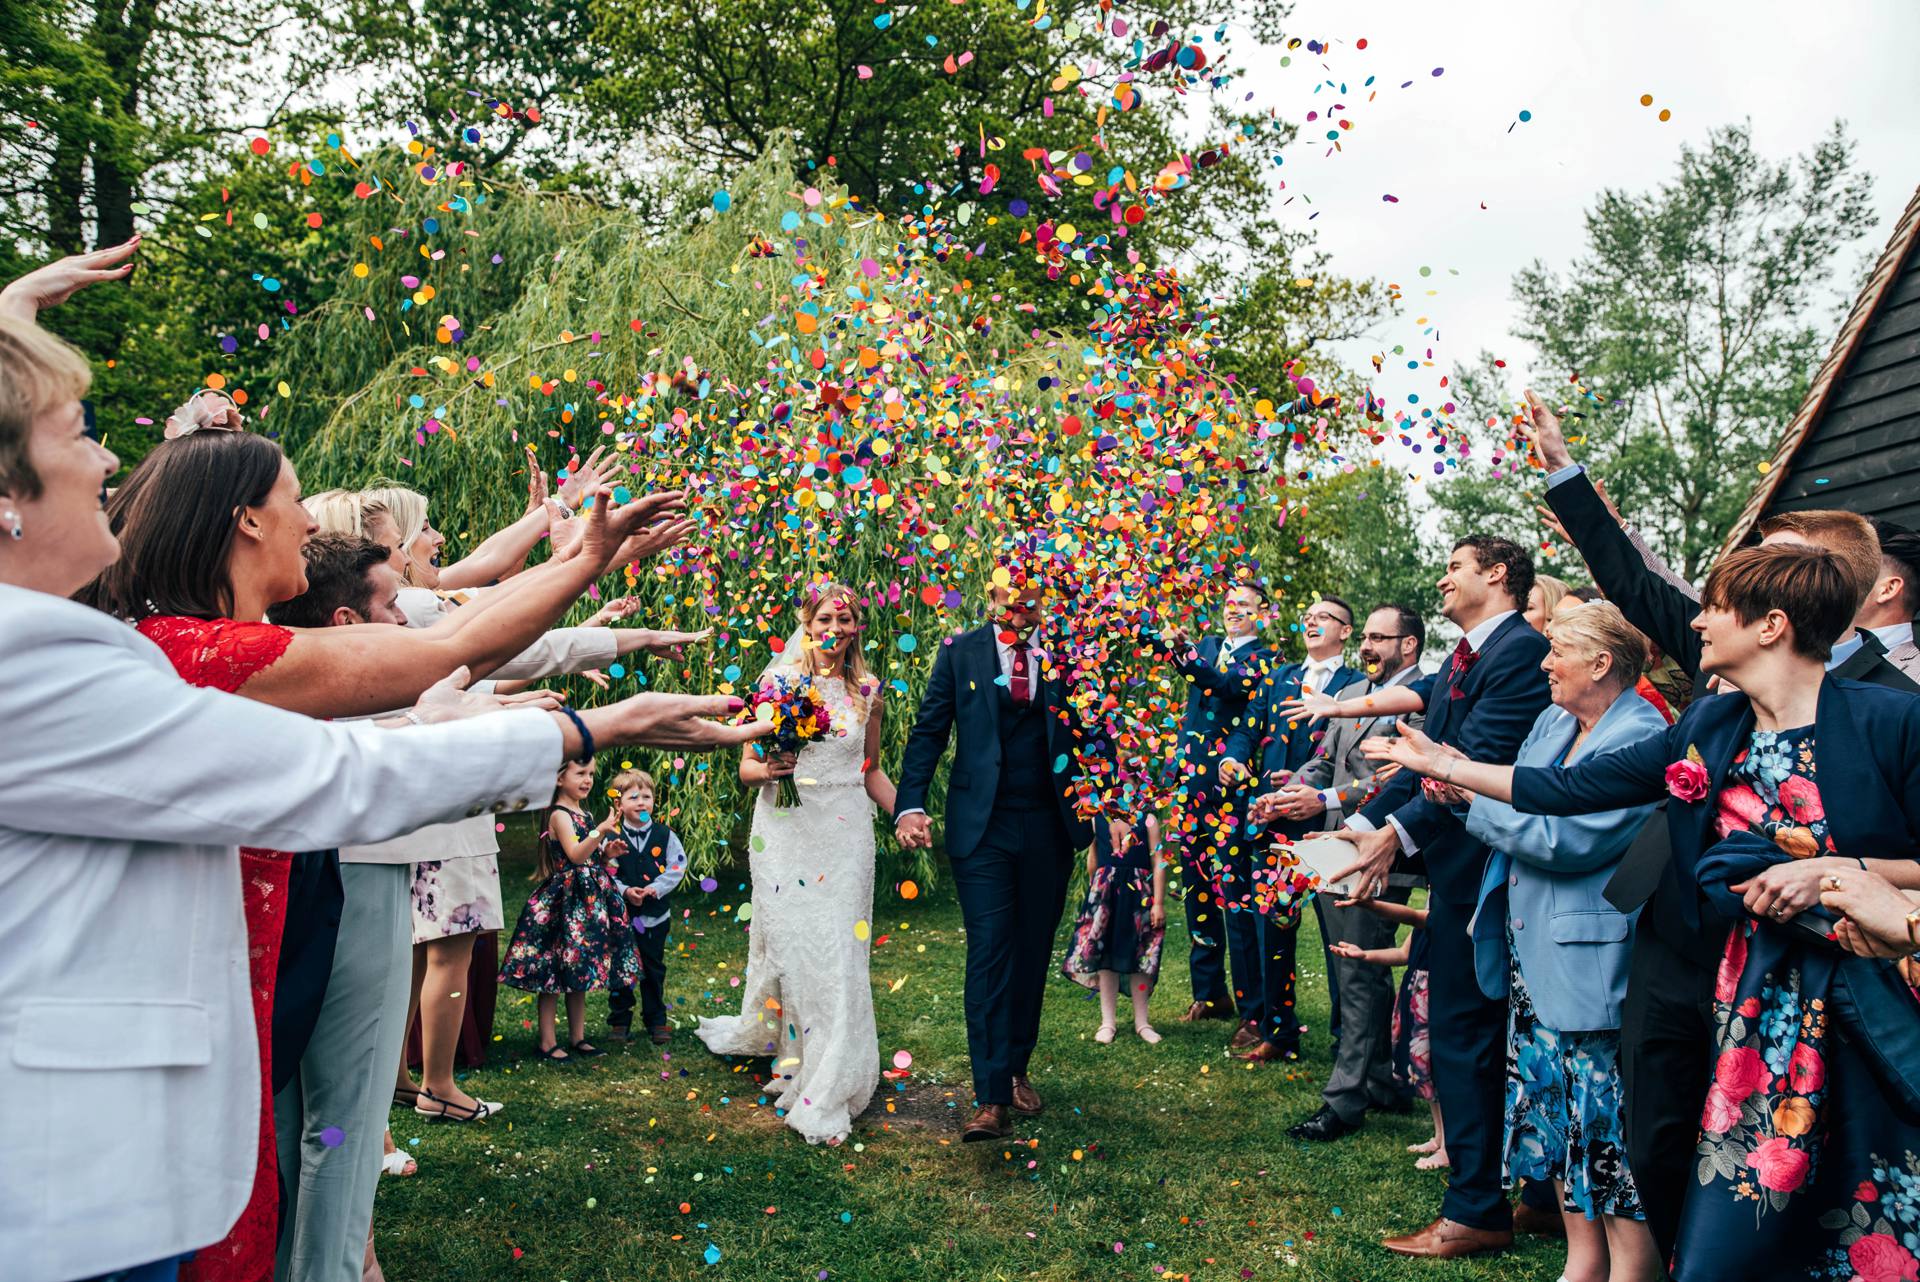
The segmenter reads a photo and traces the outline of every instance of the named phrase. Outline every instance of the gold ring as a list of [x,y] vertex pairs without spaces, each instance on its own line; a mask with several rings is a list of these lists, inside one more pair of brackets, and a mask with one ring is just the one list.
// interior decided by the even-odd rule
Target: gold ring
[[1768,909],[1770,916],[1777,919],[1783,916],[1785,906],[1777,902]]
[[1831,874],[1825,878],[1825,889],[1837,891],[1841,888],[1841,881],[1837,875]]

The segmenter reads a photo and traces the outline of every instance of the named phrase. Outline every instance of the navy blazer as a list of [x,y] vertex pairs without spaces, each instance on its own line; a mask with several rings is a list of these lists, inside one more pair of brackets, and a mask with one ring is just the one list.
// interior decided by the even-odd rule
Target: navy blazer
[[[1010,691],[1000,668],[995,625],[987,624],[947,639],[940,648],[904,752],[895,813],[925,809],[934,774],[951,738],[956,748],[948,783],[945,847],[950,858],[960,859],[971,853],[984,835],[993,807],[1001,766],[1000,716],[1012,708]],[[1092,840],[1092,824],[1075,813],[1072,798],[1076,748],[1086,736],[1066,699],[1066,687],[1061,680],[1042,678],[1036,692],[1043,705],[1049,752],[1053,757],[1052,783],[1066,831],[1076,850]]]
[[[1550,698],[1546,678],[1540,666],[1549,646],[1516,612],[1495,628],[1464,675],[1455,681],[1452,659],[1442,660],[1428,696],[1423,732],[1437,742],[1455,746],[1473,761],[1510,764]],[[1359,813],[1378,827],[1396,818],[1418,848],[1413,861],[1425,867],[1433,895],[1465,910],[1476,903],[1489,848],[1465,829],[1461,810],[1428,802],[1419,791],[1419,776],[1402,770]]]
[[[1652,803],[1561,817],[1524,814],[1510,804],[1476,795],[1466,815],[1467,830],[1493,848],[1481,884],[1479,905],[1472,923],[1476,973],[1482,992],[1496,1001],[1509,996],[1509,940],[1540,1021],[1559,1032],[1619,1029],[1629,969],[1631,914],[1623,914],[1605,900],[1603,890],[1617,864],[1655,810]],[[1595,723],[1578,760],[1585,760],[1666,731],[1667,722],[1651,703],[1628,687]],[[1561,707],[1547,708],[1518,752],[1516,765],[1550,765],[1563,758],[1579,729],[1574,716]]]
[[1256,690],[1277,661],[1275,652],[1259,640],[1237,652],[1226,669],[1219,668],[1218,659],[1224,641],[1216,635],[1203,638],[1193,650],[1172,655],[1175,667],[1190,683],[1179,739],[1179,760],[1190,803],[1213,796],[1218,790],[1218,768],[1224,739],[1244,714]]
[[[1748,745],[1755,721],[1747,695],[1735,692],[1696,700],[1666,733],[1567,767],[1522,767],[1513,772],[1513,806],[1535,814],[1571,814],[1664,800],[1676,874],[1685,893],[1682,908],[1691,927],[1700,926],[1700,896],[1696,869],[1702,855],[1719,840],[1714,821],[1716,801],[1737,753]],[[1816,780],[1834,849],[1844,857],[1898,858],[1920,856],[1920,696],[1883,686],[1828,676],[1822,680],[1816,711],[1815,750],[1821,765]],[[1695,748],[1710,776],[1706,796],[1692,803],[1668,794],[1665,776],[1668,766],[1685,758]]]

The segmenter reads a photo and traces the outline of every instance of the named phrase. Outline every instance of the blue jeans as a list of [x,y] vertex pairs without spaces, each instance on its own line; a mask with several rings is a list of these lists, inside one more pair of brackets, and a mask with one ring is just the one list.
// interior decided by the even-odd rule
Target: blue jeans
[[179,1269],[194,1256],[194,1251],[182,1255],[101,1275],[86,1282],[176,1282]]

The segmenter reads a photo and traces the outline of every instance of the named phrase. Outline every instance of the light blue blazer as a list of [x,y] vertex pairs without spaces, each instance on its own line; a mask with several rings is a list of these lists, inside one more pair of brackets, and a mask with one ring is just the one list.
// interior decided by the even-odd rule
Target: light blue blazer
[[[1618,1029],[1627,978],[1633,917],[1608,905],[1602,889],[1655,807],[1651,804],[1574,816],[1524,815],[1506,803],[1475,796],[1465,820],[1468,831],[1492,848],[1481,884],[1477,911],[1471,924],[1477,978],[1482,991],[1495,1000],[1506,996],[1509,989],[1508,932],[1539,1021],[1560,1032]],[[1576,761],[1587,760],[1667,730],[1666,721],[1649,702],[1629,688],[1618,697],[1589,734]],[[1556,705],[1543,710],[1517,754],[1517,766],[1551,766],[1567,751],[1578,729],[1574,716]]]

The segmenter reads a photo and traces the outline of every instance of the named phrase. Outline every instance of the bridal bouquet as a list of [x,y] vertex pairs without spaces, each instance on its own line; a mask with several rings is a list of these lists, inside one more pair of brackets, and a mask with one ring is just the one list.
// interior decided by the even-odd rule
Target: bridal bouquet
[[[771,738],[771,751],[795,757],[804,744],[825,737],[832,729],[830,710],[813,680],[806,678],[796,680],[779,675],[752,696],[747,712],[754,720],[774,722],[775,730]],[[784,808],[797,807],[801,802],[795,779],[788,775],[778,780],[775,805]]]

